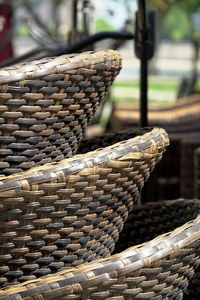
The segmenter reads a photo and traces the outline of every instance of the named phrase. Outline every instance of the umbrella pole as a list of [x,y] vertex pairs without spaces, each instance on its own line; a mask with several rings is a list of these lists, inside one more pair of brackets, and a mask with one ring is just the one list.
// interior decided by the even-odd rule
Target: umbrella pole
[[146,1],[144,0],[138,0],[138,10],[136,14],[136,34],[135,49],[136,55],[140,60],[140,127],[144,127],[148,126],[148,71],[148,33],[147,20],[146,5]]
[[[148,60],[152,58],[154,53],[155,35],[155,26],[154,22],[155,18],[155,15],[153,11],[147,11],[146,6],[146,0],[138,0],[138,11],[136,12],[135,41],[135,52],[136,56],[140,59],[140,114],[139,127],[148,127]],[[148,185],[145,185],[141,194],[140,202],[144,203],[148,201]]]
[[78,28],[77,29],[78,25],[78,0],[72,0],[72,7],[71,28],[71,39],[70,44],[74,44],[77,40]]

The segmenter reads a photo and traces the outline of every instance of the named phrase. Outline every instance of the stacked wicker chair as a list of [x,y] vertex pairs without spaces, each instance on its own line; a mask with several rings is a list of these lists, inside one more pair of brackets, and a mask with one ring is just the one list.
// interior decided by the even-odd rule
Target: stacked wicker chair
[[80,54],[65,55],[60,57],[45,59],[15,66],[0,70],[0,145],[0,175],[8,175],[19,172],[25,171],[35,166],[41,165],[53,161],[58,161],[67,157],[71,157],[75,153],[87,126],[100,103],[102,99],[106,96],[113,81],[121,69],[121,57],[118,52],[107,50],[109,51],[88,52]]
[[[133,245],[137,245],[143,242],[149,241],[160,234],[171,231],[189,221],[197,217],[200,207],[200,200],[195,200],[179,199],[181,200],[160,202],[148,204],[144,206],[134,206],[132,212],[130,213],[124,229],[116,246],[115,252],[120,252]],[[96,149],[99,144],[102,148],[112,142],[120,141],[124,139],[132,137],[134,134],[134,129],[120,131],[107,133],[103,137],[99,136],[88,140],[83,140],[78,150],[85,153],[88,148]],[[179,140],[175,141],[174,142],[172,147],[164,153],[164,157],[156,170],[159,168],[165,174],[166,178],[170,179],[171,171],[168,167],[168,160],[172,159],[171,164],[173,167],[174,174],[179,175],[180,167],[177,163],[181,149]],[[198,148],[195,153],[196,159],[194,163],[190,166],[186,164],[182,169],[189,173],[185,175],[185,190],[188,187],[186,179],[190,179],[190,184],[193,184],[189,175],[192,169],[196,176],[195,184],[196,190],[196,198],[200,198],[199,186],[200,178],[200,148]],[[148,200],[153,198],[158,192],[163,198],[167,195],[171,198],[176,193],[176,189],[174,192],[174,186],[177,185],[177,181],[173,182],[171,179],[165,191],[162,190],[162,183],[156,184],[153,181],[153,187],[149,190],[148,188]],[[200,280],[200,269],[198,269],[191,283],[187,292],[184,297],[184,300],[199,300]],[[198,141],[190,139],[190,143],[195,145]],[[185,155],[191,155],[191,162],[193,159],[193,154],[186,152]],[[151,183],[155,173],[154,171],[149,180]],[[185,147],[190,148],[186,142]],[[156,190],[159,185],[160,190]],[[149,192],[153,190],[153,195]]]
[[76,266],[84,262],[88,262],[96,258],[110,256],[121,231],[131,209],[145,181],[156,164],[161,158],[163,152],[168,144],[168,138],[166,132],[162,129],[153,129],[148,132],[140,130],[136,133],[136,137],[93,152],[75,156],[57,163],[41,166],[22,173],[11,175],[0,180],[0,242],[0,269],[1,277],[0,282],[2,286],[12,283],[17,283],[34,279],[43,275],[52,273],[63,268]]
[[[151,195],[153,201],[157,201],[165,199],[172,199],[178,197],[191,198],[195,196],[195,176],[194,167],[195,151],[200,145],[200,140],[199,135],[200,129],[199,125],[200,121],[200,95],[196,94],[179,100],[175,104],[159,108],[150,109],[149,114],[149,122],[151,126],[158,126],[163,128],[168,132],[170,139],[170,146],[167,151],[166,155],[156,172],[149,182],[149,192]],[[139,118],[139,113],[138,109],[125,106],[116,106],[113,111],[111,121],[112,119],[112,128],[116,130],[137,126]],[[151,187],[157,187],[153,190]]]
[[[89,264],[81,265],[72,269],[62,271],[56,274],[48,276],[0,291],[0,300],[35,299],[89,299],[93,300],[100,299],[118,299],[122,300],[127,299],[147,299],[152,300],[163,299],[170,300],[189,299],[198,300],[194,296],[194,282],[191,286],[193,289],[187,291],[188,283],[191,279],[200,262],[200,218],[198,215],[200,204],[200,200],[186,200],[181,200],[159,203],[154,203],[143,206],[135,206],[129,216],[120,238],[116,246],[117,253],[108,258],[97,260]],[[138,246],[134,245],[145,241],[147,242]],[[131,247],[123,251],[127,244]],[[150,241],[148,241],[159,234],[162,234]],[[169,233],[166,232],[169,230],[174,230]],[[192,220],[185,224],[187,220]]]
[[[180,226],[184,229],[184,224],[196,218],[196,221],[199,217],[200,205],[200,200],[177,199],[179,200],[149,203],[145,205],[134,206],[132,211],[129,215],[128,219],[120,236],[120,239],[116,245],[115,252],[118,253],[125,250],[125,245],[130,247],[130,246],[139,244],[143,242],[147,242],[161,234],[174,230]],[[188,256],[180,262],[183,264],[177,270],[172,258],[170,270],[173,277],[173,269],[176,269],[178,276],[174,281],[173,279],[171,289],[176,290],[173,294],[172,299],[195,300],[199,300],[199,290],[200,284],[199,280],[200,268],[196,266],[200,263],[200,255],[199,248],[197,248],[196,255],[191,256],[192,249],[188,249]],[[187,250],[182,249],[179,254],[181,259],[181,252],[187,254]],[[183,288],[181,292],[180,288],[183,283]],[[180,289],[177,293],[177,285]],[[199,245],[198,239],[195,244]],[[183,272],[181,272],[181,268],[183,268]],[[169,276],[167,280],[170,282]],[[178,296],[180,291],[180,299]],[[198,232],[197,237],[200,236]],[[126,239],[128,235],[129,239]],[[189,281],[189,286],[187,287]],[[169,295],[169,299],[171,299]],[[169,265],[170,267],[170,260]]]
[[134,133],[132,138],[105,148],[84,154],[71,157],[76,152],[81,139],[90,120],[102,99],[106,96],[113,81],[121,67],[121,57],[116,51],[109,51],[90,52],[45,59],[0,70],[0,81],[1,85],[0,134],[1,145],[0,154],[0,274],[0,286],[19,283],[53,273],[64,268],[75,267],[79,264],[110,255],[131,209],[145,181],[160,159],[169,142],[166,132],[162,129],[150,129],[140,130]]
[[114,51],[95,52],[50,59],[0,71],[2,106],[2,135],[0,193],[0,300],[64,299],[119,300],[132,299],[173,300],[182,298],[200,262],[200,219],[198,212],[200,205],[199,200],[182,200],[138,206],[134,205],[145,182],[164,152],[169,143],[168,136],[164,129],[154,128],[139,129],[121,133],[111,133],[99,138],[83,141],[78,150],[79,155],[71,156],[75,153],[88,123],[100,101],[106,94],[121,66],[120,56]]

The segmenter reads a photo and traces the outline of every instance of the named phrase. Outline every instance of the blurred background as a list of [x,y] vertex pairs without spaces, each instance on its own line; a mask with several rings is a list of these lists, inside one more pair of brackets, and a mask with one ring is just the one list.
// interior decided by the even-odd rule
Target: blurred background
[[[135,12],[137,8],[136,0],[92,0],[88,1],[82,0],[17,0],[9,1],[0,1],[0,37],[1,41],[0,52],[0,62],[4,62],[12,56],[16,57],[36,48],[49,48],[52,52],[63,45],[69,45],[91,34],[104,31],[125,31],[134,32],[135,22]],[[154,56],[149,65],[149,106],[172,103],[178,97],[187,95],[200,89],[200,83],[198,79],[199,68],[200,26],[200,0],[191,1],[171,0],[148,0],[148,6],[156,10],[156,48]],[[111,102],[137,105],[139,92],[139,61],[134,54],[134,41],[117,41],[107,40],[95,44],[95,49],[108,48],[118,48],[123,56],[123,69],[115,84],[110,97]],[[108,106],[101,119],[101,125],[105,124],[109,111]],[[77,15],[74,20],[74,5],[76,5]]]

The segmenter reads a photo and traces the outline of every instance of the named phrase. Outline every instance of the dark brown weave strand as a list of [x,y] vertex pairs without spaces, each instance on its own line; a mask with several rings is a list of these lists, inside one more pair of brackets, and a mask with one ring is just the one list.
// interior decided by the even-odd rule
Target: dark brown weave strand
[[58,57],[45,59],[15,66],[0,70],[0,175],[7,175],[29,169],[32,167],[44,164],[53,161],[59,161],[67,157],[71,157],[75,153],[86,128],[102,99],[106,96],[113,81],[121,69],[121,57],[118,52],[111,50],[106,51],[88,52],[80,54],[74,54]]
[[[83,299],[86,300],[139,300],[181,300],[187,288],[188,283],[191,279],[200,261],[200,216],[198,215],[196,219],[187,223],[171,232],[159,236],[155,239],[141,245],[132,247],[120,253],[114,255],[109,258],[97,260],[89,264],[79,266],[75,268],[52,275],[48,276],[0,291],[0,300],[15,300],[22,299],[31,300],[36,299],[49,300],[53,299],[68,300],[74,299],[79,300]],[[165,226],[169,222],[171,228],[184,221],[183,211],[188,212],[190,217],[194,217],[197,213],[191,207],[199,208],[199,201],[193,200],[183,203],[183,199],[177,201],[172,201],[161,204],[151,204],[145,207],[141,206],[134,209],[133,215],[136,219],[129,222],[129,226],[124,229],[127,234],[127,239],[132,240],[135,244],[134,235],[138,238],[138,228],[142,234],[142,226],[144,229],[144,238],[149,238],[150,234],[145,235],[149,228],[151,231],[151,222],[155,221],[157,225],[160,219],[160,230],[163,233]],[[173,219],[172,214],[177,216],[177,224]],[[159,231],[155,225],[155,233]],[[163,213],[163,219],[160,217]],[[138,221],[141,221],[138,227]]]
[[56,271],[64,267],[75,266],[92,260],[96,258],[109,256],[113,250],[117,239],[130,210],[137,198],[138,194],[153,168],[161,158],[162,154],[169,142],[166,132],[162,129],[156,128],[129,140],[87,154],[74,156],[73,158],[64,160],[56,164],[48,164],[20,174],[14,174],[0,181],[0,272],[1,276],[0,281],[2,286],[9,282],[16,283],[42,276]]

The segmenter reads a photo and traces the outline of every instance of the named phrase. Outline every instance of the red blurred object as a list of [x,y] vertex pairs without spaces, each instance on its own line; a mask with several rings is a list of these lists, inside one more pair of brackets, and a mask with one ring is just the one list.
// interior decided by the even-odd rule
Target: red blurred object
[[0,62],[1,62],[12,57],[13,55],[13,51],[11,37],[11,23],[12,11],[12,7],[10,3],[8,3],[9,1],[6,1],[7,3],[3,2],[4,3],[0,3]]

